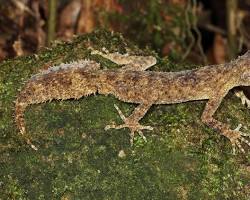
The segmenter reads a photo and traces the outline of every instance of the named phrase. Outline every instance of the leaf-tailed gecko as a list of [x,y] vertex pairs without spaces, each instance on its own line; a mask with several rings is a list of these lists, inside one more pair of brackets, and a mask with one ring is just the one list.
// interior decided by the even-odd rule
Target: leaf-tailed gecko
[[[119,125],[109,125],[105,127],[106,130],[111,128],[120,129],[126,127],[130,129],[130,141],[133,142],[134,135],[137,131],[145,140],[142,130],[145,129],[152,130],[152,127],[140,125],[139,121],[146,113],[153,104],[173,104],[196,100],[208,100],[200,120],[210,127],[216,130],[229,139],[233,147],[233,152],[235,153],[236,146],[244,153],[241,142],[245,143],[250,147],[250,142],[244,138],[250,136],[240,131],[240,126],[233,130],[228,125],[217,120],[213,116],[228,91],[237,86],[250,86],[250,51],[234,60],[228,63],[214,66],[207,66],[191,70],[176,72],[166,72],[144,71],[156,64],[156,58],[152,56],[140,56],[124,54],[102,52],[91,49],[92,54],[97,54],[112,61],[113,62],[124,66],[119,69],[100,69],[99,63],[89,60],[80,60],[75,62],[52,67],[32,77],[26,83],[17,98],[15,104],[15,118],[18,128],[23,136],[27,130],[25,129],[24,112],[28,105],[33,104],[41,103],[55,99],[65,100],[66,99],[78,99],[84,96],[97,93],[106,95],[111,94],[122,101],[132,103],[139,104],[130,116],[125,117],[119,108],[114,105],[125,124]],[[27,137],[26,139],[33,149],[37,149]]]

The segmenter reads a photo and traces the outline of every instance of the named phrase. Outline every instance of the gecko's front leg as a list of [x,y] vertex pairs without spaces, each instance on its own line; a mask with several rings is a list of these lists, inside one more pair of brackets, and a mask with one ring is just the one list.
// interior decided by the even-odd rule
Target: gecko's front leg
[[221,102],[224,95],[220,95],[222,96],[211,98],[213,99],[209,99],[204,110],[201,118],[204,123],[216,130],[217,130],[223,135],[229,139],[233,147],[233,154],[235,154],[236,146],[244,153],[245,152],[241,144],[241,142],[243,142],[250,146],[250,142],[243,137],[243,136],[248,137],[250,137],[250,135],[244,133],[239,130],[241,127],[241,125],[239,125],[236,129],[232,130],[229,127],[229,126],[213,118],[213,114],[215,113]]
[[141,137],[146,141],[146,137],[143,134],[142,130],[145,129],[149,130],[153,130],[154,129],[150,126],[144,126],[139,124],[139,120],[143,117],[151,106],[153,104],[142,104],[135,108],[135,109],[132,114],[128,117],[126,118],[121,111],[116,105],[114,105],[118,112],[120,116],[124,123],[125,124],[119,125],[107,125],[105,128],[105,130],[111,129],[111,128],[115,129],[128,128],[130,129],[130,142],[132,146],[135,133],[136,132],[138,132]]

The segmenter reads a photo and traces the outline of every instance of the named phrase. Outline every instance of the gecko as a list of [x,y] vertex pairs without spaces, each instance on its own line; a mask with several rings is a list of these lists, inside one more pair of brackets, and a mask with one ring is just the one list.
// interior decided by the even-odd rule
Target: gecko
[[[234,155],[237,148],[243,152],[245,152],[241,144],[244,143],[250,147],[250,143],[247,139],[250,135],[240,131],[241,124],[235,129],[231,129],[229,125],[214,118],[214,115],[226,94],[233,88],[239,86],[250,86],[250,51],[230,62],[218,65],[210,65],[194,69],[176,72],[167,72],[145,71],[157,63],[157,59],[153,56],[145,56],[125,54],[121,54],[117,52],[112,53],[90,49],[92,55],[98,55],[115,63],[122,66],[118,69],[101,69],[100,63],[90,60],[80,60],[70,63],[64,63],[50,68],[32,76],[24,85],[15,102],[15,121],[20,132],[24,137],[26,132],[24,113],[27,106],[34,104],[42,103],[53,100],[79,99],[92,94],[112,95],[124,102],[138,104],[130,116],[126,117],[118,107],[114,105],[119,115],[124,123],[119,125],[115,124],[105,126],[105,130],[128,128],[130,131],[130,141],[132,145],[135,134],[136,132],[145,140],[142,130],[153,130],[153,127],[141,125],[139,122],[153,104],[173,104],[201,100],[207,100],[204,110],[201,116],[201,121],[227,138],[231,142]],[[33,149],[37,150],[37,148],[26,136],[26,141]]]

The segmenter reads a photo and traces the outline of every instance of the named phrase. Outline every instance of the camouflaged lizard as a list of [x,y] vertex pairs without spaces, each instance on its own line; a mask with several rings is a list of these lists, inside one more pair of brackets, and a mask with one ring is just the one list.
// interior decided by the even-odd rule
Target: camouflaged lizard
[[[145,139],[142,130],[145,129],[152,130],[152,127],[139,124],[139,121],[145,114],[153,104],[173,104],[196,100],[208,100],[200,120],[210,127],[216,130],[229,139],[233,147],[233,152],[235,153],[236,146],[244,152],[240,142],[243,142],[250,146],[250,142],[244,138],[250,136],[240,131],[240,125],[234,130],[230,129],[228,125],[216,120],[213,116],[226,94],[233,88],[237,86],[250,86],[250,51],[235,60],[225,64],[204,67],[191,70],[176,72],[166,72],[144,71],[157,63],[153,56],[134,56],[126,54],[100,52],[92,49],[92,54],[98,54],[124,67],[118,69],[100,69],[100,65],[96,61],[82,60],[67,64],[63,64],[53,67],[34,76],[27,82],[17,98],[15,104],[15,119],[20,132],[24,135],[26,131],[24,117],[24,111],[28,105],[33,104],[41,103],[55,99],[63,100],[72,98],[76,99],[93,94],[113,95],[122,101],[132,103],[139,104],[129,117],[125,117],[116,104],[115,107],[124,122],[122,125],[110,125],[106,126],[106,130],[111,128],[120,129],[126,127],[130,129],[130,140],[132,144],[135,132],[137,132]],[[37,149],[28,138],[26,143],[30,144],[33,149]]]

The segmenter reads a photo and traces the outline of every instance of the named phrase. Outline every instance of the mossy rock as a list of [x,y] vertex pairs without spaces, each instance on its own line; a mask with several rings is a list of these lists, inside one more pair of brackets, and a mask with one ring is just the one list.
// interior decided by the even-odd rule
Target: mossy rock
[[[55,43],[51,49],[43,49],[36,55],[20,57],[0,63],[0,199],[164,199],[249,199],[250,177],[249,172],[250,154],[234,156],[229,141],[203,124],[200,119],[204,106],[204,102],[193,102],[182,104],[153,106],[141,121],[142,124],[153,126],[154,131],[145,131],[147,142],[137,136],[132,147],[129,142],[129,129],[103,131],[105,126],[113,122],[122,123],[113,105],[117,104],[126,115],[130,114],[136,106],[123,102],[118,101],[115,97],[96,95],[84,97],[79,100],[53,101],[28,107],[25,114],[28,136],[39,149],[35,151],[29,147],[18,133],[13,117],[14,103],[16,97],[23,84],[32,75],[49,66],[84,58],[99,61],[103,68],[115,68],[120,67],[99,56],[90,55],[89,46],[100,50],[104,47],[110,51],[118,51],[125,54],[127,48],[138,55],[157,55],[149,50],[140,50],[134,45],[124,39],[121,35],[102,30],[86,35],[76,37],[72,42],[63,43],[59,42]],[[230,93],[223,102],[216,116],[219,120],[229,123],[232,127],[236,127],[238,121],[249,127],[249,111],[240,102],[237,98]],[[173,71],[188,68],[173,64],[167,59],[161,59],[157,56],[158,64],[150,70],[161,71]]]

